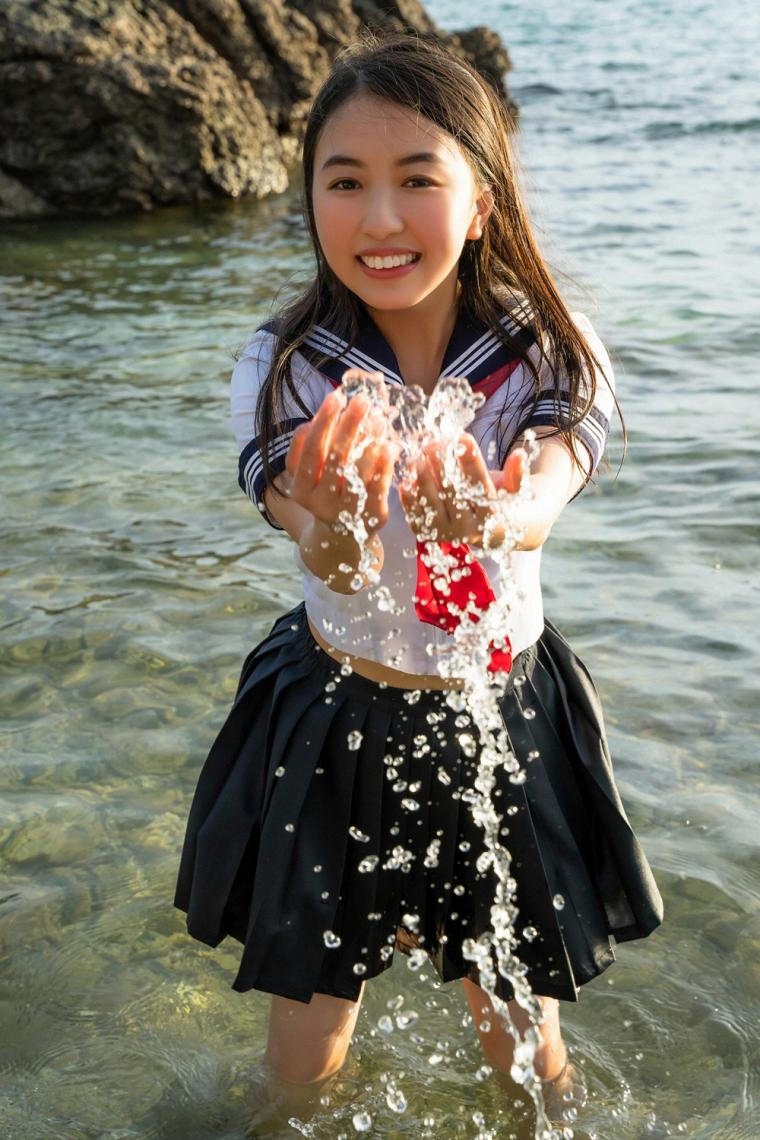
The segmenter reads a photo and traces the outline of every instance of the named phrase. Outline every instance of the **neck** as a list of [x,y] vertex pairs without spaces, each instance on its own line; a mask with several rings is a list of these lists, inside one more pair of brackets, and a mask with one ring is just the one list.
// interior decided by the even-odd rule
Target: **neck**
[[419,381],[419,375],[428,375],[433,383],[438,378],[444,355],[456,323],[461,286],[454,276],[453,280],[446,279],[435,291],[413,307],[401,310],[377,309],[367,306],[368,312],[394,352],[405,379],[409,382],[406,372],[413,372],[412,382]]

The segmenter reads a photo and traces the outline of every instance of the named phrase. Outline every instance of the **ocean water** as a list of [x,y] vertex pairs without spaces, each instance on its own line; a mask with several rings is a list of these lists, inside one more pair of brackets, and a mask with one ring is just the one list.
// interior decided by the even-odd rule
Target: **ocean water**
[[[287,542],[263,523],[236,486],[236,451],[227,418],[227,385],[234,352],[309,262],[295,190],[277,199],[103,221],[5,224],[0,238],[3,446],[2,746],[0,797],[0,1123],[9,1140],[275,1136],[252,1102],[268,1007],[265,996],[230,991],[240,947],[229,939],[214,951],[188,938],[171,900],[186,812],[200,765],[231,702],[243,655],[298,596]],[[756,205],[760,155],[760,95],[755,78],[760,16],[749,1],[504,4],[483,0],[476,20],[499,29],[512,54],[511,88],[522,108],[520,143],[526,190],[542,243],[576,308],[588,311],[612,352],[630,443],[621,469],[621,433],[612,440],[610,473],[566,511],[546,547],[545,607],[592,668],[605,702],[620,788],[666,901],[666,925],[645,942],[620,946],[617,965],[562,1011],[566,1035],[592,1094],[574,1133],[603,1140],[672,1136],[751,1140],[760,1135],[760,841],[758,837],[758,582],[760,406],[756,397],[760,335]],[[430,973],[412,974],[403,961],[369,988],[351,1056],[329,1107],[312,1124],[314,1137],[354,1136],[353,1113],[369,1110],[376,1136],[475,1136],[477,1111],[500,1138],[531,1136],[528,1110],[485,1074],[457,986],[435,989]],[[383,1034],[376,1024],[398,993],[420,1016],[414,1030]],[[382,1093],[382,1073],[395,1073],[410,1105],[404,1115],[391,1112]],[[445,28],[463,25],[457,4],[438,0],[429,9]]]

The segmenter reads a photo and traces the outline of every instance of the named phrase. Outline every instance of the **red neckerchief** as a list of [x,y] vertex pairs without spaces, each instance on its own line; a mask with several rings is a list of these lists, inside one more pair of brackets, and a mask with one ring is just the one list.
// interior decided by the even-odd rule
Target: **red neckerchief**
[[[461,572],[454,577],[452,573],[447,576],[448,595],[439,591],[423,558],[428,552],[429,543],[417,540],[417,580],[414,601],[417,618],[451,633],[457,628],[461,620],[460,614],[451,610],[449,602],[458,610],[468,609],[468,615],[473,622],[479,621],[479,615],[471,612],[468,605],[472,602],[477,610],[484,612],[496,598],[485,570],[475,557],[466,543],[452,543],[444,542],[437,544],[444,554],[456,560],[456,570]],[[504,648],[498,649],[491,643],[491,655],[488,667],[489,672],[509,672],[512,664],[512,653],[509,638],[505,635],[503,639]]]

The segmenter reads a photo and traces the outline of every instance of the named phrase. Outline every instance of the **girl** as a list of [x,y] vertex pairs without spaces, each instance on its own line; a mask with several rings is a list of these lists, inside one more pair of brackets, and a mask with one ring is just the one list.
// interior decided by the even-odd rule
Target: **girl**
[[[432,525],[440,542],[469,543],[496,593],[499,568],[480,543],[496,488],[516,492],[529,463],[521,444],[528,428],[538,436],[530,465],[533,501],[521,504],[523,537],[512,563],[521,598],[509,634],[514,661],[500,706],[512,746],[528,778],[513,784],[503,770],[496,793],[517,886],[519,954],[544,1013],[536,1065],[539,1076],[555,1084],[567,1076],[567,1054],[559,1030],[558,999],[576,1001],[579,988],[614,960],[613,942],[645,937],[661,922],[662,901],[615,788],[597,693],[584,667],[542,611],[539,572],[541,547],[564,506],[589,481],[602,456],[614,400],[609,359],[586,317],[570,316],[536,247],[519,194],[509,140],[512,125],[495,91],[469,66],[435,43],[397,34],[344,50],[311,108],[302,152],[305,211],[317,272],[304,295],[257,331],[232,373],[231,408],[240,451],[239,482],[268,522],[291,536],[305,599],[245,659],[235,701],[201,772],[187,827],[175,899],[193,936],[214,947],[229,933],[244,945],[234,988],[272,994],[267,1061],[286,1083],[326,1081],[344,1063],[366,981],[391,966],[394,950],[430,957],[443,982],[461,977],[488,1063],[509,1074],[514,1043],[498,1017],[483,1018],[490,1003],[462,943],[489,930],[495,880],[475,867],[483,838],[462,797],[478,770],[463,714],[452,709],[434,662],[452,635],[420,617],[415,536]],[[349,368],[381,372],[389,389],[416,384],[429,396],[441,375],[463,376],[485,398],[460,447],[463,473],[479,486],[478,505],[458,510],[443,486],[440,452],[429,447],[402,491],[393,482],[395,455],[381,414],[361,395],[347,401],[339,383]],[[362,515],[381,591],[360,573],[358,543],[338,518],[358,504],[341,468],[359,438],[366,443],[357,467],[367,493]],[[513,997],[508,982],[500,978],[500,997]],[[517,1025],[526,1018],[512,1000]]]

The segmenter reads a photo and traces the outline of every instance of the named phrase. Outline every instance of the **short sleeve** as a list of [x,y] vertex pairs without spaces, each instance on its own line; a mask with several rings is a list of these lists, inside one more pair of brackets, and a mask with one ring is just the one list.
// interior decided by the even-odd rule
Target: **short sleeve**
[[[238,484],[274,529],[282,529],[266,511],[263,497],[266,484],[262,451],[263,441],[256,424],[256,409],[259,393],[270,369],[276,340],[275,335],[267,330],[259,330],[245,347],[232,372],[230,388],[230,409],[232,425],[239,451],[238,470]],[[328,382],[295,352],[291,358],[291,372],[301,399],[307,410],[307,415],[288,392],[283,393],[282,416],[275,425],[274,438],[269,447],[269,458],[272,479],[285,470],[286,457],[296,428],[311,419],[329,390]]]
[[[574,426],[573,431],[589,452],[591,463],[588,478],[592,476],[601,462],[607,443],[615,402],[614,376],[609,356],[602,342],[596,333],[591,322],[583,313],[571,313],[572,318],[599,364],[595,377],[596,385],[594,400],[584,417]],[[562,422],[570,415],[570,392],[562,388],[561,380],[559,394],[555,393],[554,379],[550,366],[545,361],[540,374],[540,383],[538,397],[528,417],[521,425],[521,431],[531,427],[550,426],[562,427]],[[585,393],[581,386],[581,397]]]

